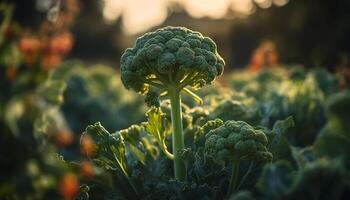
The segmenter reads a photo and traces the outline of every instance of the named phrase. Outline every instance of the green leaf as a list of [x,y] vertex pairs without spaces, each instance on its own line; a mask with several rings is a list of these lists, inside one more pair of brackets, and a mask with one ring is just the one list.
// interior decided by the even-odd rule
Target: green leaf
[[102,126],[100,122],[98,122],[93,125],[89,125],[86,129],[82,136],[82,140],[87,135],[93,139],[94,143],[94,152],[93,157],[96,164],[107,169],[114,170],[118,169],[119,171],[127,177],[129,176],[127,162],[125,154],[125,147],[124,140],[121,134],[118,132],[111,134]]
[[147,132],[148,133],[155,137],[157,140],[163,142],[165,139],[167,134],[170,130],[170,127],[166,120],[166,116],[165,115],[160,109],[156,108],[151,108],[146,114],[147,118],[147,122],[143,123],[144,126]]
[[144,126],[147,133],[151,135],[157,140],[158,144],[163,152],[169,159],[173,159],[173,155],[167,150],[166,141],[165,141],[167,136],[170,131],[170,123],[167,123],[166,119],[166,115],[158,108],[152,107],[146,114],[148,121],[143,123],[143,127]]

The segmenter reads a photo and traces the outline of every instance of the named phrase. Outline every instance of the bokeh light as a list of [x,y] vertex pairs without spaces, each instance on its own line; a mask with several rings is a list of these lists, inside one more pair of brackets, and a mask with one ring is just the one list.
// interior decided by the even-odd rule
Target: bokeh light
[[272,0],[254,0],[257,4],[258,6],[265,9],[271,7],[272,3]]
[[228,9],[229,4],[231,0],[186,0],[188,1],[183,1],[183,5],[187,13],[191,16],[195,18],[210,17],[208,18],[218,19],[224,17]]
[[290,0],[275,0],[273,1],[274,5],[278,6],[282,6],[286,5],[289,1]]
[[235,12],[247,15],[247,14],[251,14],[254,10],[255,6],[251,0],[231,0],[231,9]]
[[165,21],[167,17],[171,15],[173,11],[172,7],[175,5],[185,12],[190,16],[194,18],[199,18],[222,19],[229,15],[234,15],[247,16],[253,13],[256,9],[256,5],[261,8],[266,9],[274,5],[279,7],[287,4],[290,0],[102,0],[103,2],[102,12],[106,21],[112,23],[120,18],[121,18],[123,29],[126,34],[135,34],[143,32],[153,27],[160,25]]

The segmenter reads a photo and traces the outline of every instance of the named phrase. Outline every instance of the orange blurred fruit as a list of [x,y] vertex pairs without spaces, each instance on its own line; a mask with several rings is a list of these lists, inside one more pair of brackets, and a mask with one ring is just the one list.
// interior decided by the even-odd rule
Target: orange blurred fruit
[[87,160],[80,162],[80,171],[82,176],[87,179],[91,179],[94,175],[94,173],[93,164],[89,161],[85,161]]
[[66,200],[71,200],[76,198],[74,197],[78,194],[79,190],[79,181],[76,175],[75,174],[68,172],[70,173],[65,173],[58,183],[58,193]]
[[73,134],[67,130],[63,130],[56,132],[54,135],[54,140],[57,146],[62,147],[66,146],[72,143],[73,139]]
[[33,36],[23,36],[20,40],[18,46],[20,51],[26,54],[32,54],[36,52],[39,48],[40,46],[40,42],[38,38]]
[[94,142],[92,138],[90,137],[92,136],[87,135],[83,135],[81,138],[81,144],[80,148],[81,154],[88,157],[92,155],[94,150]]
[[56,46],[56,51],[61,54],[65,54],[69,52],[72,47],[72,42],[73,40],[71,34],[67,32],[66,32],[56,37],[55,42],[57,43]]

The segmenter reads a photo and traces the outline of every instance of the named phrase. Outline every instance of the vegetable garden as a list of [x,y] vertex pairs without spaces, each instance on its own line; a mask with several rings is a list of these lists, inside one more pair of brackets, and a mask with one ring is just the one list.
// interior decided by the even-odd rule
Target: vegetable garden
[[[204,34],[182,27],[167,26],[140,36],[133,45],[123,51],[118,69],[103,65],[90,65],[81,60],[69,59],[57,62],[69,52],[71,36],[68,32],[50,32],[49,37],[39,41],[32,35],[21,35],[20,26],[9,25],[10,17],[8,13],[8,20],[3,20],[0,39],[0,162],[2,170],[0,174],[0,198],[5,199],[205,199],[211,200],[228,199],[348,199],[350,191],[350,92],[346,86],[341,86],[342,76],[330,72],[323,68],[308,69],[298,66],[283,66],[262,69],[254,72],[245,69],[228,70],[214,40]],[[11,13],[11,8],[1,3],[1,8]]]

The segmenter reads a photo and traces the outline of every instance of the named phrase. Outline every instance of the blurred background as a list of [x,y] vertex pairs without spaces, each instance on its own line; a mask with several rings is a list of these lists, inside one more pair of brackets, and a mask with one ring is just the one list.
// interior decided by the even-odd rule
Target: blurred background
[[[190,98],[183,97],[185,115],[192,120],[191,115],[204,116],[198,123],[212,119],[239,120],[248,121],[252,124],[272,128],[275,121],[293,116],[296,125],[287,135],[288,142],[297,147],[306,147],[313,144],[319,132],[333,119],[327,116],[326,109],[344,118],[344,124],[348,125],[349,94],[337,97],[336,93],[350,87],[350,0],[345,0],[1,0],[0,6],[0,199],[63,199],[74,199],[78,194],[79,199],[101,199],[117,191],[120,178],[116,175],[112,176],[94,165],[89,158],[94,150],[94,142],[92,138],[81,136],[87,126],[100,121],[107,130],[115,132],[145,121],[147,109],[142,96],[125,89],[118,74],[121,55],[125,49],[132,46],[137,37],[149,31],[166,26],[183,26],[211,37],[217,44],[219,53],[226,61],[224,77],[211,86],[202,89],[198,94],[203,100],[203,113]],[[349,141],[339,137],[333,144],[341,144],[343,148],[329,147],[331,153],[335,148],[345,152],[335,154],[348,154]],[[169,115],[169,105],[165,102],[162,109]],[[340,127],[340,134],[348,133],[348,129]],[[341,105],[334,107],[325,105],[330,98],[330,105]]]
[[202,33],[213,38],[218,43],[219,51],[227,62],[227,69],[243,67],[260,58],[258,54],[266,49],[273,52],[270,59],[287,64],[299,64],[308,67],[324,67],[333,70],[340,65],[349,65],[350,49],[350,1],[344,0],[211,0],[70,0],[63,1],[58,0],[11,0],[15,5],[14,20],[27,28],[35,29],[41,25],[43,18],[50,18],[53,23],[57,23],[57,9],[65,4],[69,16],[75,19],[71,26],[71,30],[74,37],[74,45],[68,57],[83,59],[92,63],[103,63],[117,67],[123,49],[131,46],[135,38],[148,31],[165,26],[184,26]]

